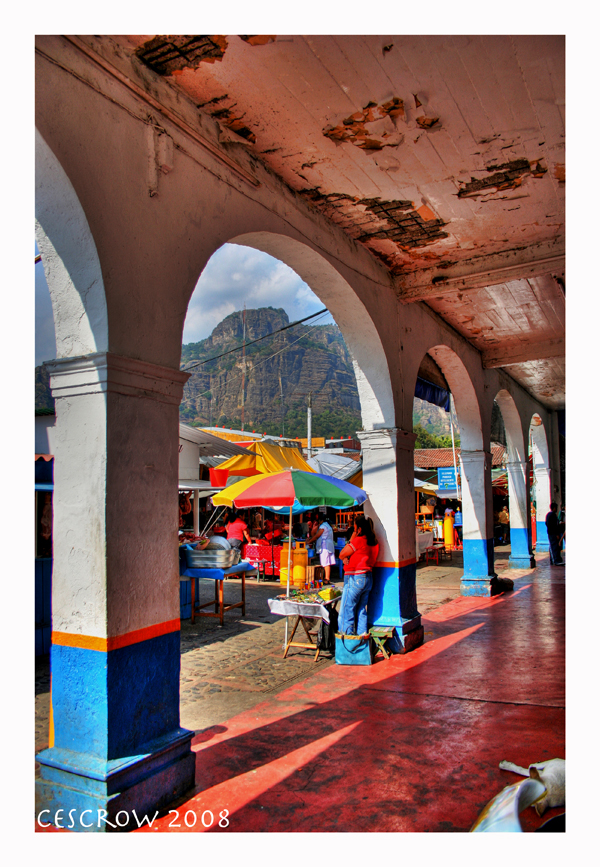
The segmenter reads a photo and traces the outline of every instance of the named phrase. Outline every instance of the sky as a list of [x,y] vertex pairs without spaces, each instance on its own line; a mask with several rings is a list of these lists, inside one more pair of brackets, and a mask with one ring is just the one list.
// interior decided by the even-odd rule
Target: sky
[[[256,249],[237,245],[224,244],[210,259],[200,277],[190,301],[184,326],[183,344],[197,342],[209,336],[215,326],[229,314],[243,309],[244,303],[248,309],[271,306],[284,309],[292,322],[310,315],[323,308],[323,304],[304,281],[284,263]],[[56,349],[52,308],[42,262],[35,265],[35,366],[56,357]],[[331,314],[318,319],[318,324],[333,323]]]

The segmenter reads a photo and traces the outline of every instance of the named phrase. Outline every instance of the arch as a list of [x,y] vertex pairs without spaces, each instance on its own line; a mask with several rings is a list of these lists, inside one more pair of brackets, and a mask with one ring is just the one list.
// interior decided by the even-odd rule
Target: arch
[[499,407],[503,418],[507,442],[507,452],[509,461],[524,461],[527,457],[521,419],[520,415],[513,397],[506,389],[502,388],[496,393],[495,400]]
[[544,424],[539,414],[535,413],[532,416],[529,427],[529,433],[532,449],[534,466],[549,468],[550,464],[549,459],[549,446]]
[[[433,358],[442,370],[450,388],[454,400],[461,439],[461,449],[466,451],[483,449],[483,435],[481,415],[477,394],[469,373],[460,357],[449,347],[443,344],[438,344],[428,349],[427,353]],[[414,394],[414,385],[412,392]]]
[[500,388],[495,399],[500,409],[504,423],[507,443],[507,479],[509,499],[510,533],[511,552],[508,564],[513,568],[530,568],[536,565],[532,553],[531,511],[529,481],[529,466],[521,420],[514,398],[506,389]]
[[36,190],[35,205],[36,215],[35,232],[52,301],[58,358],[75,357],[108,350],[108,321],[103,279],[95,243],[84,211],[73,187],[60,163],[37,129],[36,131]]
[[549,453],[549,446],[544,424],[539,414],[533,413],[530,423],[529,433],[533,463],[535,488],[536,528],[536,552],[549,551],[550,547],[545,521],[545,517],[549,510],[552,499]]
[[363,430],[373,430],[395,426],[395,409],[387,358],[379,335],[367,308],[347,281],[324,257],[309,246],[284,235],[264,231],[240,235],[227,242],[258,249],[283,262],[295,271],[310,287],[329,310],[340,329],[352,358],[360,399]]

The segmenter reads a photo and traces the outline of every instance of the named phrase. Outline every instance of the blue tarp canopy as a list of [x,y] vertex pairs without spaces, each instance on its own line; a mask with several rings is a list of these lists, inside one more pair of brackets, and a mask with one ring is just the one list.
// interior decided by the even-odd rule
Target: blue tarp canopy
[[415,397],[441,407],[449,413],[450,407],[450,396],[448,391],[425,380],[417,376],[415,391]]

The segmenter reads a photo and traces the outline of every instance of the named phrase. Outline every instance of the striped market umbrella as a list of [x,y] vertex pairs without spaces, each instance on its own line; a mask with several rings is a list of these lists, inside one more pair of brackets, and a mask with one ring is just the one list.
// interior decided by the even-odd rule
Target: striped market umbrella
[[260,506],[276,512],[289,512],[290,541],[288,547],[287,593],[289,597],[291,562],[291,537],[292,515],[319,506],[328,506],[336,508],[349,508],[363,503],[367,498],[367,494],[361,489],[345,481],[330,476],[290,468],[281,472],[258,475],[247,478],[233,484],[212,497],[213,504],[247,508]]
[[213,496],[213,504],[218,505],[226,505],[241,508],[260,506],[279,512],[290,510],[290,514],[296,514],[318,506],[328,506],[336,508],[349,508],[363,503],[368,496],[364,491],[348,482],[334,477],[312,472],[307,472],[291,468],[281,472],[264,474],[253,476],[235,483]]

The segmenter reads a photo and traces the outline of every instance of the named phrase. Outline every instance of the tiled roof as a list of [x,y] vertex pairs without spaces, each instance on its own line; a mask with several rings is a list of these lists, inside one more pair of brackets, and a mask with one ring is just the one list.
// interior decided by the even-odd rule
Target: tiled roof
[[[414,454],[414,463],[415,467],[424,469],[453,466],[453,453],[451,448],[441,448],[439,449],[415,449]],[[499,445],[495,445],[491,447],[492,457],[492,467],[502,467],[505,456],[505,450],[503,446]],[[461,450],[456,448],[457,462]]]

